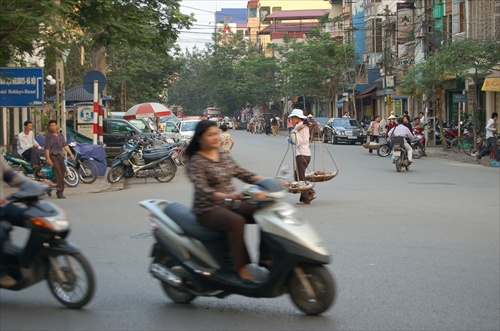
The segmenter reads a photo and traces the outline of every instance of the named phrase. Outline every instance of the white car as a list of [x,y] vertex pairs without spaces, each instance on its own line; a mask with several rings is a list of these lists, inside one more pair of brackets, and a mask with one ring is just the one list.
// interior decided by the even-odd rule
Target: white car
[[171,137],[177,141],[182,140],[188,142],[193,138],[196,127],[200,120],[187,120],[173,119],[166,122],[165,126],[165,130],[164,134]]

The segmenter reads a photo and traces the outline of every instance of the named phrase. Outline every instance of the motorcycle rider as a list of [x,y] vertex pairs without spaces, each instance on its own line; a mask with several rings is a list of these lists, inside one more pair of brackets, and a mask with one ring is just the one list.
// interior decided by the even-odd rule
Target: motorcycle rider
[[392,137],[404,137],[404,147],[406,150],[408,154],[408,161],[413,164],[413,152],[412,148],[408,142],[407,143],[406,138],[413,139],[414,137],[411,131],[404,125],[404,121],[403,117],[397,117],[396,121],[398,125],[390,130],[388,133],[388,138],[390,141]]
[[[193,211],[196,215],[198,222],[212,229],[226,232],[232,252],[235,271],[243,282],[252,282],[252,276],[246,265],[250,263],[250,259],[246,247],[244,239],[244,231],[245,223],[254,223],[253,214],[257,210],[257,205],[253,205],[244,201],[229,207],[225,203],[225,199],[230,198],[233,202],[244,199],[242,194],[236,192],[231,182],[232,177],[236,177],[247,183],[253,183],[263,178],[242,168],[231,158],[229,154],[219,148],[220,143],[217,123],[209,120],[202,120],[197,125],[194,136],[185,151],[189,157],[188,170],[188,175],[194,186],[194,192]],[[268,261],[261,244],[261,262]]]
[[17,141],[17,153],[29,161],[33,169],[34,173],[38,176],[40,176],[40,152],[41,148],[34,138],[33,130],[33,125],[31,121],[28,120],[24,122],[24,127],[23,131],[18,134]]
[[[21,226],[24,221],[23,216],[24,208],[22,208],[10,203],[2,197],[0,197],[0,222],[6,221],[16,226]],[[28,178],[19,173],[17,173],[2,159],[0,159],[0,173],[1,179],[11,186],[14,187],[19,187],[24,183],[30,181]],[[3,268],[4,265],[2,252],[3,250],[3,242],[7,239],[7,235],[4,230],[3,226],[0,223],[0,285],[4,287],[12,287],[16,285],[16,280],[7,274]],[[42,183],[53,186],[52,182],[48,180],[44,180]]]

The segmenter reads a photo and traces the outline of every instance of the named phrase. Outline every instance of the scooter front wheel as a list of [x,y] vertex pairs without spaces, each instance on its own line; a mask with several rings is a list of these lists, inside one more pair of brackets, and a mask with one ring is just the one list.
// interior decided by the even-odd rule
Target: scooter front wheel
[[72,166],[66,166],[66,171],[64,179],[65,184],[69,187],[75,187],[78,185],[79,181],[79,176],[77,170]]
[[[334,301],[336,293],[335,284],[332,276],[324,266],[303,265],[299,267],[303,271],[304,280],[300,279],[296,272],[289,278],[288,285],[290,296],[294,304],[303,312],[309,315],[319,315],[328,309]],[[305,281],[309,284],[304,284]]]
[[387,157],[390,153],[391,149],[390,149],[389,145],[386,144],[382,145],[382,143],[377,151],[377,154],[382,157]]
[[86,305],[92,299],[95,288],[95,278],[91,266],[84,256],[80,253],[60,255],[56,257],[50,258],[50,265],[48,269],[46,278],[50,289],[56,299],[68,308],[78,309]]
[[424,150],[422,146],[420,145],[416,145],[414,146],[413,147],[413,158],[417,159],[421,158],[424,154]]
[[79,169],[79,173],[80,179],[83,183],[90,184],[94,183],[97,179],[98,175],[98,170],[95,164],[90,161],[84,160],[81,164]]

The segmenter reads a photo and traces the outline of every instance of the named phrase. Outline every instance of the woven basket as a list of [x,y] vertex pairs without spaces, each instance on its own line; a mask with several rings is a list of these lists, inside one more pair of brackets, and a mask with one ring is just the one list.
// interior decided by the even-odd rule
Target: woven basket
[[327,181],[332,179],[338,175],[338,171],[334,171],[336,172],[315,172],[308,174],[306,174],[306,180],[312,182],[322,182]]
[[376,144],[364,143],[362,146],[367,149],[378,150],[380,146],[380,144]]
[[290,182],[292,183],[288,183],[288,191],[291,193],[297,193],[304,192],[310,190],[314,187],[314,185],[310,183],[300,182]]

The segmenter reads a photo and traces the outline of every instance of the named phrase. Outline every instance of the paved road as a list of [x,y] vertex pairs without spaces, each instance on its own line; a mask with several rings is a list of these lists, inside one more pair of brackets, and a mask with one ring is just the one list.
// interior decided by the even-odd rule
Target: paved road
[[[68,199],[55,201],[64,208],[71,217],[73,229],[70,239],[81,247],[95,269],[98,285],[95,299],[82,311],[65,310],[51,297],[46,286],[41,284],[18,293],[1,290],[0,295],[0,329],[45,330],[133,330],[188,329],[241,330],[245,329],[318,330],[439,330],[499,329],[500,293],[499,170],[495,168],[430,156],[416,161],[409,172],[397,173],[389,159],[371,155],[359,145],[326,145],[338,166],[340,175],[331,181],[316,184],[317,198],[311,206],[298,207],[322,234],[332,254],[333,261],[329,268],[336,278],[339,294],[335,306],[322,316],[313,318],[302,315],[285,296],[273,299],[252,299],[234,295],[225,299],[199,298],[189,305],[173,305],[161,291],[159,284],[147,272],[149,249],[152,243],[144,210],[137,205],[138,200],[159,197],[190,204],[192,189],[182,169],[171,183],[163,184],[135,179],[129,181],[117,191],[82,195],[86,188],[68,190]],[[269,137],[237,131],[232,132],[236,142],[233,154],[240,164],[265,176],[275,175],[287,149],[283,136]],[[255,247],[253,229],[249,229],[248,244]],[[325,159],[325,171],[334,167],[328,155]],[[101,182],[93,189],[101,191],[110,187]],[[317,158],[315,170],[322,170],[321,161]],[[294,203],[298,196],[290,194],[287,200]],[[289,153],[284,163],[292,163]],[[23,238],[20,229],[15,235]]]

